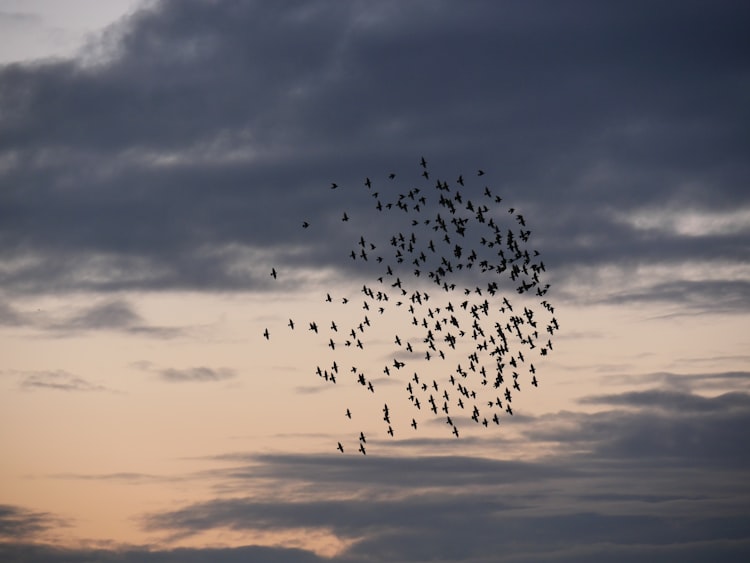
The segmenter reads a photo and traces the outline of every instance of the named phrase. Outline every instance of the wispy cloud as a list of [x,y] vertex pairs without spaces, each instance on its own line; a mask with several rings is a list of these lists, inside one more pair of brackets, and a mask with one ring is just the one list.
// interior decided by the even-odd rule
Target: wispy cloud
[[62,335],[104,330],[122,332],[134,335],[140,335],[158,338],[174,338],[184,333],[183,329],[178,327],[164,327],[150,325],[137,313],[132,305],[124,300],[114,300],[95,304],[60,321],[51,321],[43,327]]
[[29,510],[18,506],[10,505],[0,505],[0,540],[7,541],[18,541],[19,539],[30,540],[38,536],[51,529],[63,527],[69,525],[66,521],[49,513]]
[[198,382],[221,381],[236,377],[236,372],[228,368],[212,368],[201,366],[199,367],[182,369],[168,368],[159,370],[159,375],[163,380],[171,382]]
[[71,392],[110,391],[110,389],[104,386],[90,382],[86,379],[63,370],[58,370],[54,371],[42,371],[27,373],[23,373],[20,382],[20,387],[27,390],[35,390],[46,389]]

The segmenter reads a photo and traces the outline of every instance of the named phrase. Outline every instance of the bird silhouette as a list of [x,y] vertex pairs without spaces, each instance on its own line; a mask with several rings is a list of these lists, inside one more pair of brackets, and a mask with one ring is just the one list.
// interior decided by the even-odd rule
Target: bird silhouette
[[[319,330],[317,321],[309,320],[308,338],[336,358],[330,371],[317,367],[315,371],[322,383],[337,383],[337,375],[352,373],[352,382],[374,397],[382,391],[365,370],[348,367],[337,369],[369,351],[368,343],[377,342],[378,334],[396,327],[389,344],[395,352],[391,363],[381,364],[384,377],[408,380],[405,399],[385,405],[382,417],[386,434],[393,437],[400,420],[408,421],[415,432],[427,428],[419,422],[432,416],[446,416],[450,432],[459,438],[458,418],[449,416],[456,407],[470,413],[473,428],[483,429],[500,425],[501,416],[512,416],[511,399],[525,396],[523,381],[538,388],[536,358],[545,357],[554,350],[552,339],[561,326],[547,295],[550,289],[540,251],[531,245],[535,239],[527,217],[514,207],[506,207],[482,168],[470,175],[458,174],[454,185],[440,178],[423,155],[413,179],[422,178],[418,186],[408,179],[401,190],[394,171],[388,174],[389,184],[374,192],[370,175],[363,180],[368,195],[374,199],[377,213],[361,220],[361,230],[343,253],[358,279],[364,279],[361,306],[349,308],[351,292],[337,298],[335,304],[329,287],[325,299],[335,319],[330,322],[330,331]],[[339,208],[341,220],[357,227],[347,212]],[[430,361],[430,375],[420,379],[425,361]],[[365,434],[360,431],[359,450],[365,456]],[[345,234],[332,241],[332,248],[347,242]],[[330,334],[340,332],[346,340],[335,342]],[[402,418],[393,414],[404,410],[415,415]],[[372,309],[379,312],[372,320],[366,316]],[[310,228],[310,220],[302,220],[303,229]],[[515,296],[519,295],[523,302],[516,307]],[[293,330],[296,324],[290,317],[288,327]],[[264,329],[264,338],[270,339],[269,328]],[[505,406],[495,392],[505,395]],[[279,279],[275,266],[270,276]],[[285,331],[286,335],[296,338],[301,335]],[[428,290],[434,282],[436,296]],[[340,384],[347,385],[347,378],[341,377]],[[340,186],[332,181],[331,190]],[[345,417],[353,418],[349,408]],[[344,451],[340,441],[337,450]]]

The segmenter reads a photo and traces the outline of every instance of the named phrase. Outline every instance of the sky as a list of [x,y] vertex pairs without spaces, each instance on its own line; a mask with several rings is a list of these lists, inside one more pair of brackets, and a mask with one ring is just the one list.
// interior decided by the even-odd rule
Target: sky
[[[736,561],[750,557],[750,168],[750,45],[745,30],[750,10],[745,2],[470,1],[290,2],[175,0],[59,3],[0,1],[0,481],[0,559],[27,562],[112,561],[445,562]],[[507,268],[484,269],[479,262],[496,259],[499,247],[508,252]],[[495,390],[496,359],[502,357],[506,380]],[[490,355],[505,325],[507,351]],[[463,330],[455,350],[442,337]]]

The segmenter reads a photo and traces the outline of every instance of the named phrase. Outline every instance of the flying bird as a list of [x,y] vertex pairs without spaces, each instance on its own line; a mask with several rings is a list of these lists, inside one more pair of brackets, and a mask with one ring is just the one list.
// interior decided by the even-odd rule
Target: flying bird
[[[439,179],[417,187],[406,179],[403,190],[395,180],[387,190],[366,192],[375,200],[377,213],[352,219],[339,207],[340,218],[354,227],[362,220],[362,230],[350,240],[344,234],[329,241],[333,251],[340,247],[357,279],[364,279],[362,307],[342,309],[332,304],[330,331],[347,335],[338,347],[331,337],[327,342],[316,321],[309,321],[308,341],[335,359],[331,370],[315,369],[322,383],[336,383],[339,363],[343,365],[341,374],[353,373],[350,378],[340,377],[339,385],[361,386],[377,400],[381,390],[365,370],[354,368],[355,358],[375,360],[385,344],[395,353],[390,364],[380,364],[386,377],[409,382],[400,388],[403,395],[384,406],[382,417],[391,438],[402,423],[423,432],[424,426],[406,413],[418,410],[423,418],[447,416],[448,430],[458,439],[459,432],[453,407],[471,411],[472,428],[482,432],[500,425],[500,417],[513,415],[511,400],[521,401],[521,379],[538,387],[534,361],[553,352],[552,338],[560,327],[547,297],[546,269],[534,244],[529,219],[513,207],[500,207],[502,199],[482,168],[475,168],[476,175],[457,174],[455,185]],[[426,158],[421,156],[415,176],[430,180]],[[393,328],[396,333],[390,341],[378,340],[383,330]],[[514,295],[521,295],[523,312],[514,311]],[[361,431],[358,451],[365,455],[365,431]],[[324,302],[334,304],[330,286]],[[373,183],[367,175],[363,185],[370,191]],[[346,306],[352,293],[345,293],[340,302]],[[370,320],[366,313],[377,308],[379,314]],[[421,370],[429,360],[429,376]],[[306,220],[300,222],[306,230],[311,224]],[[344,409],[347,418],[353,418],[349,408]],[[264,329],[264,338],[269,339],[269,328]],[[289,350],[295,349],[297,343],[289,342]],[[295,338],[303,334],[284,333]],[[505,406],[499,399],[505,393]],[[392,171],[387,178],[397,179]],[[296,326],[290,317],[289,328]],[[340,441],[337,450],[345,451]],[[277,279],[275,267],[270,274]],[[358,410],[358,420],[365,418]]]

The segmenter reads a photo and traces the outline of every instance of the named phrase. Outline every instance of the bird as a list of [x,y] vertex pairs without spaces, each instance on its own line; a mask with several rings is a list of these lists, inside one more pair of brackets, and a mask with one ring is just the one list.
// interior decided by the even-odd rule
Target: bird
[[268,340],[270,338],[268,329],[266,328],[264,331],[263,336]]
[[[384,344],[397,354],[383,368],[384,375],[395,380],[404,372],[415,375],[407,384],[407,401],[390,403],[382,409],[388,435],[393,437],[402,419],[395,414],[401,409],[421,409],[421,402],[428,404],[423,416],[444,416],[457,439],[460,432],[449,415],[452,406],[472,411],[471,419],[483,428],[498,424],[503,411],[512,416],[511,391],[520,395],[524,369],[531,377],[531,386],[538,387],[536,356],[546,356],[553,351],[552,339],[560,327],[548,300],[521,305],[523,313],[514,312],[513,294],[547,299],[546,269],[534,244],[529,219],[514,207],[506,206],[480,166],[474,174],[455,174],[456,184],[433,178],[434,191],[413,185],[400,189],[395,180],[390,191],[372,191],[371,175],[364,178],[364,185],[376,203],[374,215],[350,217],[347,212],[339,209],[341,220],[356,228],[360,220],[367,229],[357,233],[341,256],[350,255],[349,268],[364,280],[362,306],[343,310],[333,305],[329,331],[351,335],[338,343],[329,337],[327,353],[343,364],[343,357],[369,353],[368,341],[386,327],[397,326],[393,340]],[[374,395],[381,395],[366,371],[349,366],[341,372],[345,374],[352,367],[353,379]],[[336,383],[337,361],[330,370],[316,369],[317,376],[328,383]],[[432,376],[421,382],[416,370],[423,360],[430,360]],[[413,177],[420,175],[429,182],[428,159],[422,155]],[[325,350],[325,338],[318,339],[318,323],[311,321],[308,329],[316,334],[315,345]],[[445,383],[440,406],[430,392],[439,393],[440,382]],[[430,299],[429,288],[435,282],[440,294]],[[546,344],[538,335],[536,325],[546,329]],[[345,245],[349,236],[343,234],[331,242]],[[406,312],[403,331],[398,326],[398,315]],[[360,431],[360,452],[364,455],[365,435]],[[362,313],[377,309],[379,314],[371,319]],[[368,276],[378,284],[378,292],[369,286]],[[325,293],[325,303],[335,303],[331,293]],[[495,394],[505,391],[505,406]],[[310,228],[310,219],[300,220],[304,229]],[[469,274],[479,282],[466,285]],[[418,432],[417,419],[412,418],[411,427]],[[345,416],[351,420],[353,412],[346,407]],[[396,180],[396,172],[389,172],[388,179]],[[276,280],[278,275],[274,266],[270,274]],[[295,322],[289,318],[289,329],[295,329]],[[370,219],[381,219],[369,228]],[[342,305],[348,303],[347,297],[340,297]],[[332,191],[340,186],[331,181]],[[480,414],[478,405],[487,404]],[[263,334],[269,340],[268,327]]]
[[344,451],[344,449],[341,443],[342,442],[338,442],[338,446],[337,448],[342,454]]

